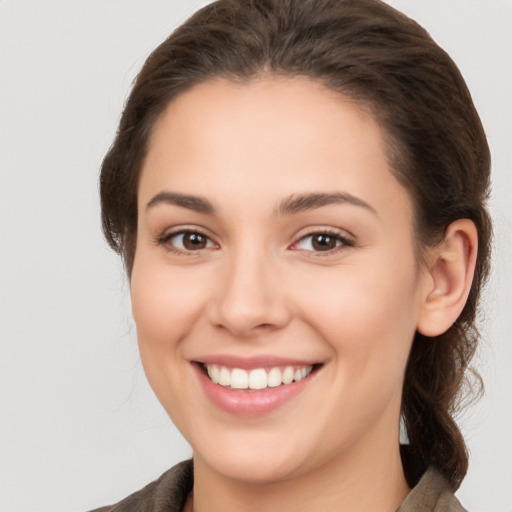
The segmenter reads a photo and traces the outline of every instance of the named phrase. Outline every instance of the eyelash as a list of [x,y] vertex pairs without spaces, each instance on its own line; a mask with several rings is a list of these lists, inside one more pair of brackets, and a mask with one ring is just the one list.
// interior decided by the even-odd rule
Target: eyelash
[[[298,241],[292,244],[292,250],[297,250],[309,253],[314,253],[316,257],[330,256],[346,249],[354,246],[354,241],[346,237],[335,231],[326,229],[319,229],[321,230],[314,231],[300,237]],[[337,245],[336,247],[323,251],[318,251],[296,248],[299,244],[309,238],[312,238],[316,236],[325,236],[334,239]]]
[[157,244],[163,246],[167,251],[175,253],[179,255],[193,256],[195,252],[198,253],[205,249],[211,249],[211,247],[206,247],[202,249],[193,250],[181,249],[172,244],[171,241],[172,239],[181,235],[198,235],[206,240],[207,245],[209,243],[216,245],[212,240],[210,236],[203,232],[197,229],[182,229],[177,231],[166,233],[156,239]]
[[[302,236],[290,246],[291,250],[302,251],[308,253],[313,253],[317,256],[328,256],[350,247],[354,247],[354,241],[341,235],[337,232],[330,230],[317,230]],[[206,249],[210,249],[213,247],[207,247],[195,250],[180,249],[171,243],[172,239],[181,235],[198,235],[206,240],[206,242],[218,247],[216,243],[212,241],[211,237],[200,230],[194,229],[181,229],[181,230],[163,234],[156,239],[156,243],[164,247],[167,251],[182,255],[191,256]],[[310,250],[297,248],[298,245],[309,238],[322,235],[334,239],[338,245],[334,248],[323,251]]]

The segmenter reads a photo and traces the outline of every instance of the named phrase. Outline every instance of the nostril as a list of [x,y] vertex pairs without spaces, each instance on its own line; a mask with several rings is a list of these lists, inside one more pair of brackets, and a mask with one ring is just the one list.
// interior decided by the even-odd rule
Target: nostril
[[268,323],[263,323],[261,324],[256,326],[255,328],[258,329],[265,329],[272,328],[272,325]]

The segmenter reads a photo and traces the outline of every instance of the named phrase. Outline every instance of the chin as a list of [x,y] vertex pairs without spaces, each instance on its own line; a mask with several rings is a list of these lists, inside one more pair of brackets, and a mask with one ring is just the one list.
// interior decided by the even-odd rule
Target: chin
[[227,445],[217,442],[215,450],[208,449],[206,453],[194,450],[194,459],[200,459],[213,471],[231,480],[256,484],[265,484],[282,481],[299,474],[305,470],[301,455],[296,449],[297,443],[293,443],[294,447],[281,445],[281,449],[277,449],[274,443],[264,443],[248,439],[237,443],[231,442]]
[[231,480],[247,483],[256,484],[267,484],[274,483],[286,480],[301,472],[294,461],[276,459],[275,455],[266,454],[266,457],[259,454],[255,454],[251,457],[239,457],[239,456],[216,459],[211,466],[212,470]]

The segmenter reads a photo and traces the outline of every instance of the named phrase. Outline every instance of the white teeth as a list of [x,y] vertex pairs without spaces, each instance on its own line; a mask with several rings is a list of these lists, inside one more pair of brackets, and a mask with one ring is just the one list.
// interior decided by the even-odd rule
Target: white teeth
[[267,377],[267,386],[270,387],[276,387],[282,384],[282,376],[281,372],[279,368],[272,368],[268,374]]
[[282,385],[287,385],[301,380],[311,373],[313,366],[309,365],[308,366],[296,367],[288,366],[284,368],[275,367],[268,370],[261,368],[254,369],[249,372],[241,368],[228,369],[227,367],[214,364],[206,364],[205,366],[209,377],[213,382],[224,387],[229,387],[233,389],[245,389],[258,390],[276,387]]
[[291,367],[286,367],[282,375],[282,383],[285,384],[289,384],[293,381],[294,375],[294,369]]
[[242,369],[234,368],[231,373],[231,387],[235,389],[247,389],[249,386],[249,379],[247,371]]
[[255,369],[250,372],[249,377],[249,389],[263,389],[267,387],[267,375],[265,369]]
[[219,383],[219,373],[220,373],[219,369],[217,365],[208,365],[207,370],[209,376],[211,380],[215,383]]
[[218,383],[223,386],[231,386],[231,372],[225,367],[221,367],[219,373],[219,379]]

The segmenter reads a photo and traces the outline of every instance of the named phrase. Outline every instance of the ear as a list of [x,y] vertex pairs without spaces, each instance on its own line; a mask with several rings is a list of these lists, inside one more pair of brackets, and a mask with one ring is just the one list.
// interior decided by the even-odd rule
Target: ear
[[440,335],[449,329],[457,319],[463,309],[470,291],[476,264],[478,241],[477,230],[473,222],[467,219],[461,219],[452,223],[448,228],[442,242],[430,250],[427,259],[427,264],[425,284],[417,329],[423,335],[431,337]]

